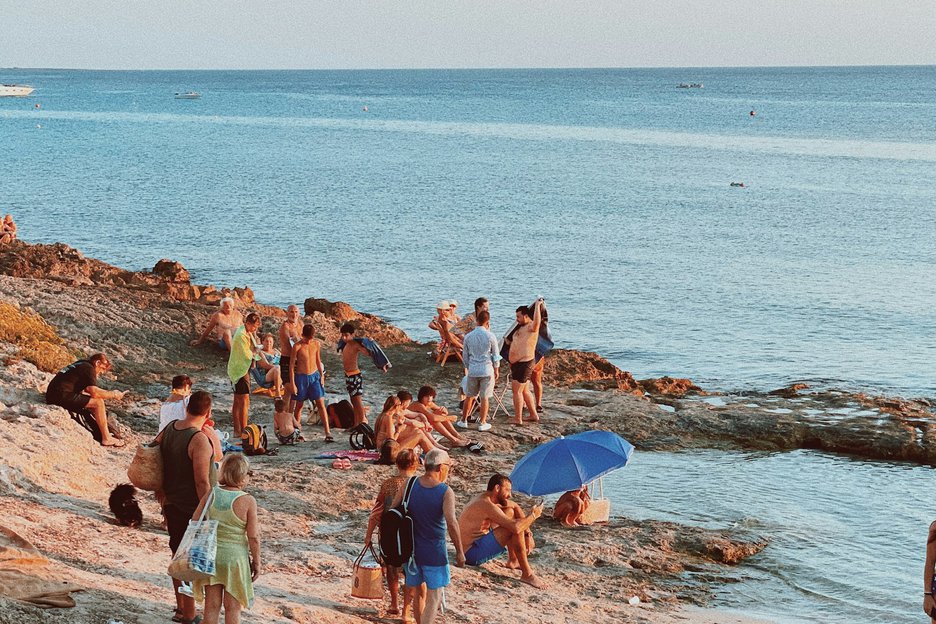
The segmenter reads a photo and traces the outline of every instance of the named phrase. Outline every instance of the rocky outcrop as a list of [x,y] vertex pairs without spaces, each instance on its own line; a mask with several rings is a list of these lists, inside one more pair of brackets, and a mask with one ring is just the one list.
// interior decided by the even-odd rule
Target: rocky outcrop
[[638,383],[640,388],[648,394],[670,397],[682,397],[688,394],[705,395],[706,393],[689,379],[665,377],[640,380]]
[[316,328],[317,334],[329,342],[336,343],[338,339],[340,326],[346,322],[352,322],[356,327],[359,335],[367,336],[379,342],[383,347],[402,344],[413,343],[407,334],[400,329],[388,323],[378,316],[357,311],[345,302],[333,302],[323,299],[310,297],[305,300],[304,305],[305,314]]
[[596,389],[616,389],[641,397],[643,392],[629,372],[623,371],[596,353],[562,349],[555,349],[547,356],[544,372],[544,382],[550,385],[564,387],[578,386]]
[[786,398],[792,398],[798,395],[801,390],[809,389],[809,385],[804,383],[794,383],[789,386],[771,391],[768,394],[772,396],[778,396]]

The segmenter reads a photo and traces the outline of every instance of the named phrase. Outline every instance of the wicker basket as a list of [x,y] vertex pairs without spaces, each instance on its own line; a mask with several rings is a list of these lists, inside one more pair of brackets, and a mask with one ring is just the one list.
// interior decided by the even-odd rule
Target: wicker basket
[[[352,597],[367,599],[382,599],[384,593],[383,572],[372,546],[367,544],[354,562],[353,568],[351,593]],[[365,555],[369,553],[372,556],[365,559]]]

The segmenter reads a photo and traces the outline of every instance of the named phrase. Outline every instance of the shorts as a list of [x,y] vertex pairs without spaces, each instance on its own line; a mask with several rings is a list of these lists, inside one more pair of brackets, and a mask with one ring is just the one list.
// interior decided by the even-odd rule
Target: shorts
[[264,388],[268,388],[272,387],[273,383],[266,380],[267,371],[259,368],[260,367],[256,367],[252,369],[251,368],[250,373],[253,378],[253,380],[259,387]]
[[51,394],[46,393],[46,403],[50,405],[56,405],[62,407],[71,412],[78,412],[86,409],[91,397],[88,395],[79,393]]
[[535,363],[533,359],[530,360],[514,363],[510,365],[511,375],[512,380],[522,384],[530,381]]
[[497,540],[493,530],[474,541],[467,550],[465,554],[466,565],[477,566],[496,558],[507,551],[506,547],[500,544]]
[[163,515],[166,521],[167,528],[169,535],[169,546],[172,553],[175,553],[182,540],[183,536],[194,513],[195,509],[187,510],[183,510],[173,505],[168,505],[163,508]]
[[405,577],[405,585],[411,587],[417,587],[426,582],[427,589],[432,590],[438,589],[449,585],[450,581],[449,565],[435,566],[421,566],[414,563],[404,565]]
[[235,395],[250,395],[250,388],[249,373],[243,377],[239,379],[236,383],[232,383],[233,390]]
[[286,436],[282,436],[278,433],[274,433],[280,445],[295,445],[298,439],[301,435],[299,429],[294,429],[293,433]]
[[279,363],[282,378],[284,383],[289,383],[290,369],[291,364],[290,361],[290,356],[285,356],[281,355]]
[[346,384],[346,388],[350,397],[359,396],[363,395],[363,378],[361,373],[358,373],[346,376],[345,380]]
[[482,398],[491,398],[494,393],[494,383],[493,376],[479,377],[474,377],[470,376],[466,378],[465,389],[465,394],[470,397],[479,396]]
[[325,392],[321,382],[320,372],[316,371],[315,373],[309,374],[295,374],[295,380],[296,386],[295,393],[292,397],[294,401],[301,402],[308,400],[315,401],[324,398]]

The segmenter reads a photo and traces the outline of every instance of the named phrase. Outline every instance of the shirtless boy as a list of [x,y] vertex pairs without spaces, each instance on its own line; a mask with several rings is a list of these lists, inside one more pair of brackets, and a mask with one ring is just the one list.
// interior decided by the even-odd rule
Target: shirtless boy
[[281,325],[278,332],[280,347],[280,367],[285,383],[285,395],[289,398],[287,407],[291,413],[293,409],[292,396],[295,392],[295,388],[291,386],[290,369],[290,360],[292,355],[293,345],[301,340],[302,323],[298,306],[292,304],[287,307],[287,316]]
[[502,508],[510,503],[511,491],[511,481],[506,475],[496,474],[488,482],[487,490],[475,496],[464,509],[458,520],[462,544],[467,545],[465,556],[466,565],[478,566],[497,557],[506,552],[510,553],[511,559],[515,558],[521,571],[521,581],[539,589],[546,589],[547,585],[536,576],[528,560],[528,550],[524,534],[541,515],[543,510],[542,505],[534,506],[526,517],[516,519],[513,514],[505,514]]
[[435,430],[451,442],[455,447],[464,447],[470,445],[470,441],[460,436],[453,424],[457,420],[455,416],[448,413],[447,409],[438,405],[434,401],[436,392],[434,388],[428,385],[420,388],[417,397],[417,401],[409,406],[409,410],[425,417]]
[[301,413],[304,401],[308,400],[314,404],[324,425],[325,435],[325,441],[330,443],[334,440],[331,435],[325,403],[324,378],[324,367],[321,360],[321,352],[319,343],[314,337],[314,327],[306,324],[302,329],[302,339],[293,346],[290,364],[290,382],[295,391],[293,396],[294,406],[294,421],[296,429],[300,428]]
[[535,399],[529,385],[535,365],[535,353],[542,317],[542,299],[538,299],[534,305],[531,319],[531,310],[526,306],[519,306],[516,311],[516,321],[519,327],[514,331],[510,344],[508,357],[511,371],[511,382],[515,417],[511,424],[519,425],[523,423],[523,408],[525,403],[530,415],[528,420],[535,422],[539,420],[536,408]]
[[278,442],[282,445],[292,445],[299,441],[300,436],[300,432],[295,426],[293,415],[288,409],[286,401],[282,398],[276,398],[274,401],[274,432]]
[[[363,379],[358,361],[360,354],[369,357],[369,351],[360,343],[355,340],[356,327],[351,323],[344,323],[340,329],[340,338],[344,342],[344,346],[341,350],[342,361],[345,374],[345,383],[354,411],[354,427],[366,421],[366,413],[363,401]],[[384,373],[388,369],[389,365],[384,367]]]

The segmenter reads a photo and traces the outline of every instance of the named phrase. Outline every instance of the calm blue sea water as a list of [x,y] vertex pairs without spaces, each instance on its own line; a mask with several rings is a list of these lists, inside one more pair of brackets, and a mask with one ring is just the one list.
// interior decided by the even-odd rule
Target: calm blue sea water
[[[0,98],[0,196],[5,211],[13,212],[27,241],[65,241],[90,254],[130,268],[150,267],[162,256],[178,259],[202,282],[252,286],[261,300],[283,304],[314,296],[344,300],[396,322],[417,339],[434,338],[426,327],[437,299],[457,297],[465,310],[478,294],[492,298],[495,330],[507,329],[514,306],[545,295],[559,345],[597,350],[637,376],[681,374],[721,389],[768,389],[799,378],[834,385],[933,397],[936,330],[934,275],[936,228],[936,67],[860,68],[485,71],[105,72],[0,69],[0,81],[33,84],[37,91],[27,99]],[[200,101],[175,100],[174,92],[201,91]],[[677,82],[704,82],[705,89],[676,89]]]

